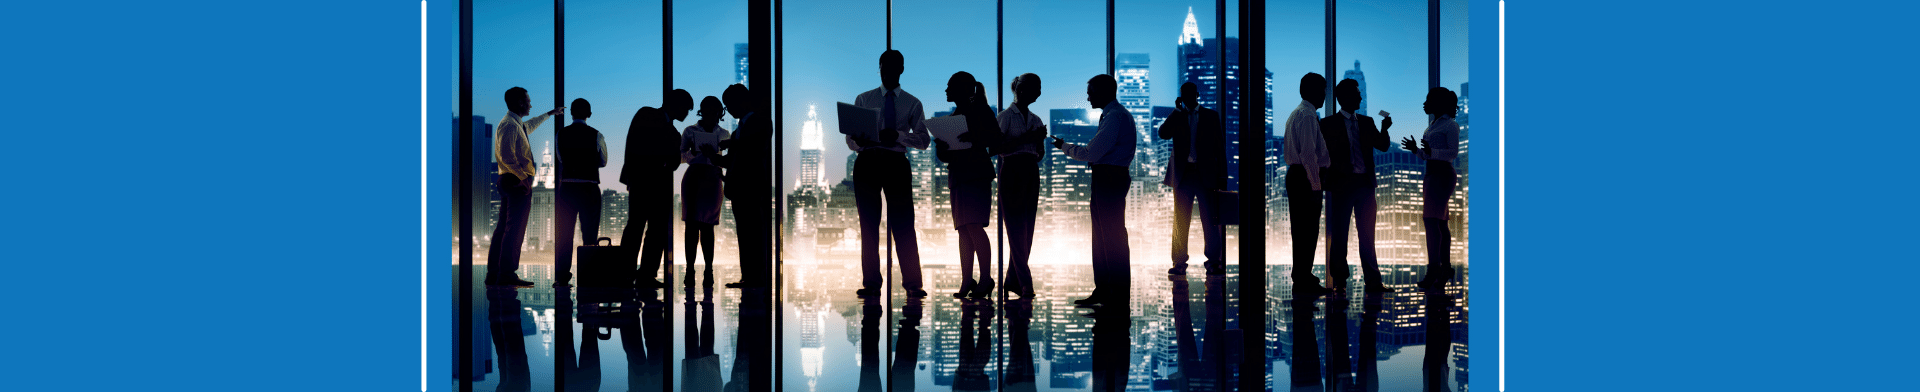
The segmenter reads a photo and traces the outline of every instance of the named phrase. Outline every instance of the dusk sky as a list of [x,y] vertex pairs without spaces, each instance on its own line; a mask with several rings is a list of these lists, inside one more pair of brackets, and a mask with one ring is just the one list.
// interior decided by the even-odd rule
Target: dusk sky
[[[1033,107],[1045,119],[1049,109],[1085,108],[1084,81],[1105,71],[1104,1],[1088,0],[1007,3],[1005,13],[1005,75],[994,76],[995,2],[966,0],[939,2],[895,2],[894,44],[907,58],[902,87],[922,100],[928,115],[949,108],[942,90],[954,71],[969,71],[991,90],[1020,73],[1034,72],[1044,79],[1043,95]],[[878,87],[877,57],[885,48],[885,2],[793,1],[786,2],[785,71],[786,187],[790,190],[798,171],[800,132],[808,104],[818,105],[826,131],[823,177],[832,182],[844,175],[848,151],[834,128],[834,102],[851,102],[858,93]],[[603,188],[626,191],[617,181],[629,121],[640,107],[661,105],[660,2],[577,0],[567,2],[566,100],[583,97],[592,102],[594,115],[588,122],[607,136],[610,164],[600,172]],[[1426,1],[1339,1],[1339,37],[1335,81],[1358,60],[1367,79],[1369,115],[1385,109],[1402,119],[1390,132],[1396,140],[1424,128],[1421,107],[1426,88]],[[507,113],[501,94],[517,85],[531,91],[536,113],[553,107],[553,7],[551,2],[479,1],[474,6],[474,113],[494,125]],[[692,93],[696,102],[734,82],[733,44],[747,41],[745,1],[726,2],[677,2],[674,11],[674,84]],[[1213,2],[1122,0],[1116,2],[1116,52],[1149,54],[1152,105],[1169,107],[1177,94],[1175,44],[1190,6],[1204,38],[1214,38]],[[1275,75],[1274,111],[1282,118],[1298,101],[1297,80],[1305,72],[1325,72],[1324,1],[1277,1],[1268,3],[1268,67]],[[1466,79],[1466,0],[1442,1],[1441,85],[1456,90]],[[530,135],[536,157],[562,123],[551,122]],[[1227,17],[1231,36],[1235,17]]]

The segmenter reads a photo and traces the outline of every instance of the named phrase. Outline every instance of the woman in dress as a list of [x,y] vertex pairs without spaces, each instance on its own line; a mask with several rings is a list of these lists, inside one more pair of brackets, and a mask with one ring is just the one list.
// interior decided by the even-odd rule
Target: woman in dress
[[1423,110],[1434,117],[1417,143],[1411,135],[1402,140],[1403,147],[1427,161],[1422,192],[1423,200],[1422,220],[1425,226],[1429,259],[1427,275],[1418,283],[1419,288],[1431,290],[1442,287],[1455,274],[1450,262],[1451,233],[1448,224],[1448,205],[1455,189],[1457,177],[1453,164],[1458,155],[1459,125],[1453,120],[1457,110],[1458,99],[1455,93],[1443,87],[1430,88]]
[[[961,266],[964,280],[959,292],[952,294],[957,298],[985,298],[992,292],[991,245],[984,229],[990,220],[992,183],[995,175],[988,146],[1000,144],[1002,137],[991,108],[985,101],[984,86],[968,73],[963,71],[953,74],[946,90],[947,99],[956,105],[955,115],[964,115],[968,130],[956,137],[957,141],[969,144],[968,148],[957,149],[942,140],[936,140],[936,157],[948,165],[949,175],[948,188],[952,216],[958,235]],[[979,272],[977,281],[973,274],[977,265]]]
[[694,281],[693,269],[696,251],[704,249],[706,285],[713,285],[714,227],[719,221],[722,205],[722,172],[715,159],[720,155],[719,141],[730,138],[729,132],[717,124],[725,112],[719,97],[710,96],[703,98],[697,115],[701,118],[693,125],[688,126],[682,134],[680,149],[682,156],[688,167],[681,180],[682,216],[685,223],[685,253],[689,268],[684,282],[691,286]]

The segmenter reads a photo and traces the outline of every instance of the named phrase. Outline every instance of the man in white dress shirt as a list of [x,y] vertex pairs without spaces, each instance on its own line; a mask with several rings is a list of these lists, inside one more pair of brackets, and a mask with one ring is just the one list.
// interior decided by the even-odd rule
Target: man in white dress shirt
[[1072,159],[1089,162],[1092,167],[1091,199],[1089,203],[1092,231],[1092,261],[1096,288],[1090,297],[1076,301],[1076,305],[1124,307],[1128,302],[1130,278],[1128,235],[1125,226],[1125,198],[1131,184],[1129,166],[1136,152],[1136,143],[1139,137],[1132,114],[1116,100],[1118,84],[1111,75],[1100,74],[1087,81],[1087,100],[1091,106],[1102,108],[1097,130],[1089,143],[1084,145],[1068,143],[1056,136],[1051,143]]
[[523,121],[532,106],[529,93],[522,87],[513,87],[505,93],[505,102],[511,111],[501,121],[495,134],[494,155],[500,179],[498,187],[503,199],[488,253],[488,270],[484,281],[486,285],[531,287],[533,283],[518,278],[516,273],[527,227],[531,204],[531,188],[536,168],[530,148],[528,133],[537,128],[552,115],[562,113],[563,106]]
[[1329,292],[1318,281],[1311,271],[1318,238],[1318,225],[1323,202],[1321,172],[1331,164],[1327,147],[1320,130],[1317,111],[1325,102],[1326,78],[1316,73],[1309,73],[1300,78],[1299,91],[1303,100],[1287,118],[1284,129],[1282,154],[1288,165],[1285,181],[1285,194],[1289,201],[1288,218],[1290,222],[1294,267],[1291,274],[1295,295],[1319,295]]
[[900,88],[899,78],[904,69],[904,57],[898,50],[888,50],[881,55],[879,63],[882,87],[862,93],[855,99],[854,106],[877,109],[881,112],[882,122],[878,140],[867,140],[850,135],[846,138],[849,148],[858,153],[853,171],[856,204],[860,225],[861,261],[863,275],[862,286],[856,293],[861,296],[877,296],[883,284],[880,262],[880,224],[883,205],[896,254],[899,258],[903,286],[910,297],[924,297],[913,217],[911,167],[906,155],[909,148],[925,150],[930,141],[921,101]]

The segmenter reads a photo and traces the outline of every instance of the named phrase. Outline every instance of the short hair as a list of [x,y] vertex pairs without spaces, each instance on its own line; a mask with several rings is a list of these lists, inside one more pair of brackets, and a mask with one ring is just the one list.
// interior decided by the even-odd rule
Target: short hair
[[530,98],[526,89],[519,87],[513,87],[505,91],[504,100],[509,109],[515,108],[515,107],[523,102],[530,102]]
[[[751,105],[748,88],[742,84],[733,84],[726,88],[722,94],[722,98],[726,103],[728,107],[732,107],[738,109],[751,109]],[[746,112],[752,110],[742,110]]]
[[1041,79],[1037,74],[1031,73],[1025,73],[1014,78],[1011,84],[1012,90],[1016,92],[1021,91],[1021,89],[1029,83],[1033,85],[1032,87],[1037,88],[1041,85]]
[[1117,93],[1117,88],[1118,88],[1116,80],[1110,74],[1099,74],[1088,80],[1089,86],[1104,92]]
[[977,90],[974,87],[979,84],[975,77],[966,71],[956,71],[950,78],[948,84],[951,85],[957,84],[965,88],[970,97],[984,93],[983,89]]
[[1181,96],[1190,96],[1198,98],[1198,88],[1196,83],[1190,81],[1185,83],[1181,86],[1180,93]]
[[725,107],[719,98],[712,96],[707,96],[702,99],[698,113],[702,118],[713,117],[718,117],[725,114]]
[[1320,74],[1309,72],[1300,79],[1299,86],[1299,91],[1302,98],[1310,101],[1317,97],[1323,98],[1326,91],[1326,79]]
[[667,95],[664,109],[676,109],[685,110],[694,108],[694,102],[689,92],[683,89],[674,89]]
[[1458,113],[1458,96],[1452,91],[1444,87],[1434,87],[1429,89],[1428,100],[1436,104],[1445,104],[1435,106],[1445,111],[1439,114],[1453,115]]
[[[1341,80],[1336,86],[1335,91],[1336,99],[1343,101],[1350,99],[1356,102],[1362,100],[1358,83],[1355,79],[1350,79]],[[1345,105],[1344,101],[1342,104]]]
[[583,98],[577,98],[571,102],[569,108],[573,117],[577,119],[582,119],[589,118],[591,114],[591,106],[589,102]]
[[899,67],[904,67],[904,57],[901,51],[889,49],[882,53],[879,59],[880,64],[883,66],[890,64]]

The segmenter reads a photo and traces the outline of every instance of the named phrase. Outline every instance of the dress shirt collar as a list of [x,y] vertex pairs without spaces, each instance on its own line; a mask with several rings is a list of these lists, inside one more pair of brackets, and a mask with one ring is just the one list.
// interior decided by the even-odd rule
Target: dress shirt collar
[[1102,116],[1103,118],[1115,111],[1121,112],[1125,112],[1128,110],[1116,99],[1112,101],[1102,109]]
[[585,119],[581,118],[576,118],[572,120],[572,124],[585,125]]
[[1342,110],[1339,112],[1349,120],[1357,120],[1359,114],[1356,113],[1349,109],[1350,110]]
[[1319,108],[1313,105],[1310,101],[1302,100],[1300,104],[1296,110],[1300,110],[1302,109],[1311,111]]

